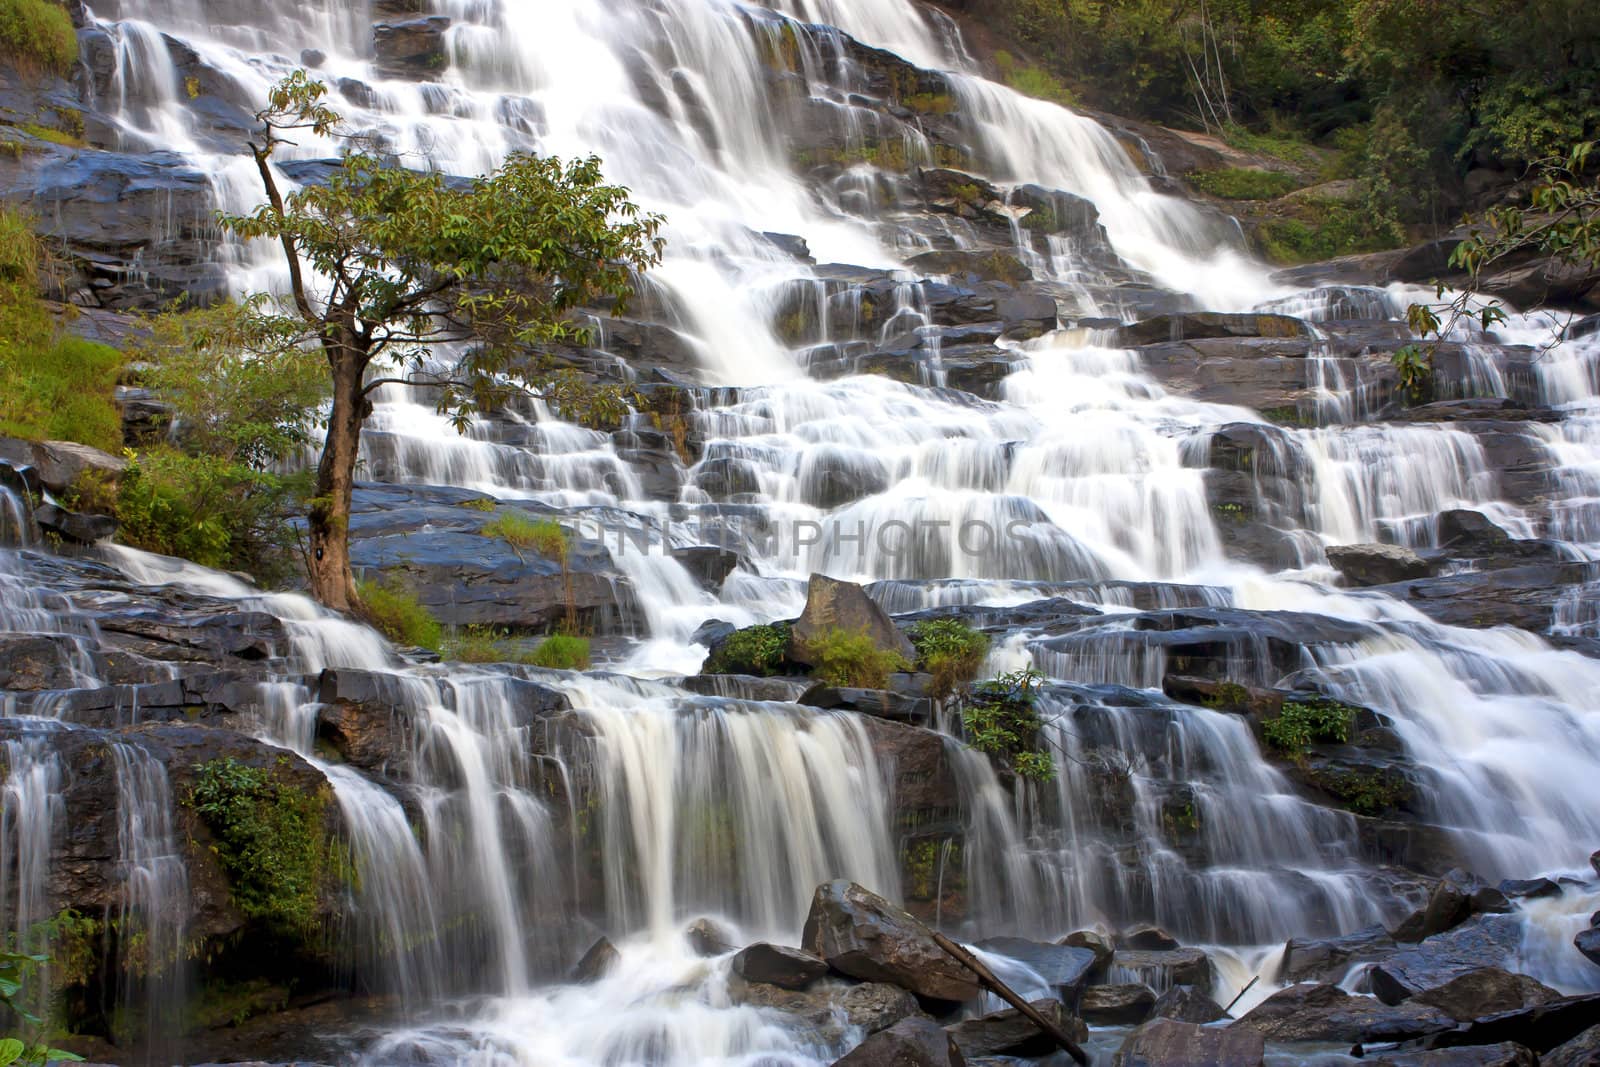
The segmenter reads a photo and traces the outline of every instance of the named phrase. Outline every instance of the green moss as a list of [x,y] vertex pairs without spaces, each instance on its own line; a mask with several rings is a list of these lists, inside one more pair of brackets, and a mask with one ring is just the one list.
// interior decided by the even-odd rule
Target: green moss
[[956,102],[949,93],[916,93],[901,97],[899,103],[907,109],[924,114],[947,115],[956,110]]
[[395,585],[361,580],[357,585],[366,620],[393,642],[399,645],[423,648],[437,651],[442,647],[443,628],[436,618],[419,602],[414,593]]
[[1249,690],[1236,682],[1226,681],[1219,684],[1212,694],[1205,697],[1203,702],[1206,707],[1218,710],[1239,711],[1248,707],[1250,700]]
[[530,659],[533,665],[549,669],[572,670],[586,670],[591,664],[591,646],[587,638],[563,634],[555,634],[546,638],[534,651]]
[[702,668],[702,674],[736,674],[766,677],[783,672],[787,664],[787,653],[792,629],[787,622],[752,626],[735,632],[719,644],[708,658]]
[[1309,427],[1315,425],[1315,421],[1302,415],[1298,407],[1281,406],[1261,410],[1262,417],[1276,425],[1292,427]]
[[813,677],[829,685],[854,688],[882,689],[887,683],[888,676],[897,671],[910,669],[910,665],[897,652],[880,648],[866,631],[850,631],[834,628],[807,642],[806,651],[813,661]]
[[915,901],[933,901],[944,895],[965,892],[965,881],[963,847],[958,840],[945,838],[922,838],[910,842],[903,847],[901,853],[901,868],[905,881],[905,898]]
[[282,783],[271,769],[246,765],[230,757],[198,764],[195,779],[186,796],[186,803],[206,824],[214,839],[213,848],[230,883],[230,898],[242,916],[280,930],[304,933],[316,927],[323,917],[323,896],[333,888],[338,867],[331,859],[336,848],[326,829],[328,790],[324,787],[311,791]]
[[1020,93],[1068,107],[1077,106],[1077,96],[1065,83],[1045,69],[1033,65],[1020,63],[1009,52],[1001,51],[995,54],[995,61],[1004,82]]
[[497,509],[498,505],[495,499],[484,497],[462,502],[458,506],[468,509],[485,513],[492,513]]
[[1384,250],[1402,245],[1406,235],[1402,229],[1351,203],[1324,199],[1310,199],[1296,206],[1297,217],[1272,218],[1263,221],[1256,230],[1255,239],[1263,254],[1274,262],[1287,265],[1325,260],[1340,256]]
[[990,643],[987,636],[957,619],[939,619],[916,623],[908,630],[908,636],[917,652],[917,666],[932,675],[934,682],[933,695],[938,698],[946,697],[976,677],[989,651]]
[[77,36],[70,17],[62,5],[45,0],[0,0],[0,51],[20,66],[59,75],[67,75],[78,58]]
[[1231,168],[1222,170],[1191,174],[1188,179],[1196,188],[1220,198],[1232,200],[1268,200],[1280,197],[1299,187],[1301,183],[1292,175],[1280,172],[1241,168]]
[[1399,773],[1375,769],[1356,770],[1320,770],[1312,776],[1316,785],[1337,799],[1343,807],[1354,813],[1367,816],[1378,816],[1395,808],[1408,797],[1411,788]]

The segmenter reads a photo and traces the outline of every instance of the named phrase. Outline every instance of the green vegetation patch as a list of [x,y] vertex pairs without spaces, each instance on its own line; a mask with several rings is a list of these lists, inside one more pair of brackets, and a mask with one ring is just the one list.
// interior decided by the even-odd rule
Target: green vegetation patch
[[880,648],[866,631],[851,631],[834,628],[812,639],[805,649],[814,662],[813,677],[826,684],[839,687],[881,689],[887,684],[889,675],[897,671],[909,670],[911,665],[897,652]]
[[1297,216],[1265,219],[1256,230],[1256,240],[1263,254],[1275,263],[1287,265],[1325,260],[1345,255],[1379,251],[1399,246],[1406,239],[1404,230],[1360,205],[1341,201],[1315,199],[1297,207]]
[[366,620],[395,644],[439,651],[444,643],[443,627],[411,591],[394,584],[360,580],[357,585]]
[[1061,79],[1042,67],[1019,62],[1012,54],[1006,51],[996,52],[994,59],[1003,81],[1012,88],[1025,95],[1041,99],[1064,106],[1075,106],[1078,102],[1077,96]]
[[481,531],[484,536],[504,540],[518,551],[532,551],[549,559],[566,560],[569,542],[565,529],[554,519],[533,519],[519,511],[508,511],[486,524]]
[[917,652],[917,665],[932,675],[934,681],[933,696],[942,699],[976,678],[991,647],[987,635],[954,618],[919,622],[909,628],[908,635]]
[[975,750],[990,755],[1022,777],[1040,781],[1050,781],[1055,775],[1054,759],[1044,746],[1036,704],[1043,677],[1030,667],[1019,671],[1002,674],[975,687],[962,713],[967,744]]
[[304,932],[315,928],[321,916],[323,896],[336,870],[331,860],[335,847],[326,828],[327,789],[309,790],[283,782],[268,768],[249,766],[230,757],[212,760],[196,766],[197,776],[187,793],[187,803],[211,831],[218,860],[230,880],[230,898],[244,917],[287,931]]
[[0,0],[0,51],[22,67],[64,76],[69,73],[79,54],[77,36],[70,17],[62,6],[49,0]]
[[533,665],[547,669],[570,670],[587,670],[591,662],[591,645],[587,638],[565,634],[554,634],[544,639],[533,652],[530,661]]
[[1277,716],[1262,723],[1263,736],[1270,746],[1290,756],[1301,757],[1314,743],[1345,743],[1350,739],[1357,708],[1336,701],[1315,699],[1310,701],[1285,703]]
[[1194,173],[1187,179],[1198,189],[1222,199],[1248,201],[1276,199],[1298,188],[1301,183],[1292,175],[1282,172],[1243,168],[1231,168],[1222,170]]
[[766,677],[785,672],[791,629],[789,623],[773,623],[748,627],[735,632],[717,645],[702,667],[703,674],[735,674]]

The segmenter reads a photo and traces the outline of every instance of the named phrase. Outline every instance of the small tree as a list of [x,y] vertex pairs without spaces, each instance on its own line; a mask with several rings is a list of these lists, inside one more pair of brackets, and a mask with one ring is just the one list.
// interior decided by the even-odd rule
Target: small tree
[[[308,570],[312,595],[336,611],[360,608],[349,560],[348,525],[361,434],[376,388],[396,380],[439,388],[439,407],[464,431],[473,416],[522,392],[541,392],[554,378],[540,349],[556,343],[583,343],[589,333],[577,309],[610,300],[613,314],[624,311],[634,273],[660,262],[660,217],[640,213],[624,188],[605,184],[595,157],[568,163],[518,152],[491,174],[465,182],[402,167],[342,129],[340,117],[322,102],[328,88],[299,70],[277,85],[260,115],[259,142],[250,144],[268,201],[250,214],[221,217],[223,228],[243,238],[265,238],[280,243],[289,273],[288,307],[262,313],[261,328],[280,337],[286,320],[326,357],[332,387],[331,408],[308,517]],[[284,195],[271,161],[295,129],[343,139],[345,153],[326,181]],[[459,359],[429,359],[441,343],[459,346]],[[372,373],[377,365],[401,369],[395,378]]]
[[[1482,220],[1487,228],[1473,230],[1452,252],[1448,265],[1464,271],[1469,279],[1463,291],[1446,303],[1409,305],[1407,322],[1420,337],[1436,339],[1429,345],[1409,345],[1396,352],[1394,362],[1405,388],[1416,397],[1430,370],[1435,346],[1465,320],[1485,330],[1506,319],[1504,308],[1496,301],[1478,304],[1473,294],[1486,270],[1519,256],[1545,255],[1558,265],[1585,268],[1600,264],[1600,182],[1586,173],[1595,144],[1587,143],[1574,147],[1566,157],[1544,161],[1539,168],[1539,178],[1530,195],[1528,209],[1507,205],[1491,209]],[[1435,295],[1442,301],[1447,289],[1441,282]]]

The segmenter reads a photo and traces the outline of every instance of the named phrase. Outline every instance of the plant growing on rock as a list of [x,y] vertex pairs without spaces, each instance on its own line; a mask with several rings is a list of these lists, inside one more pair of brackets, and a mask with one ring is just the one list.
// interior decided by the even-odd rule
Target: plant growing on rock
[[23,67],[62,76],[68,75],[79,54],[77,35],[70,16],[62,6],[49,0],[0,0],[0,51]]
[[976,677],[991,646],[987,636],[957,619],[938,619],[916,623],[909,628],[908,636],[917,652],[917,666],[933,675],[933,695],[942,699]]
[[397,585],[362,580],[359,584],[360,593],[367,617],[371,624],[395,644],[438,651],[443,644],[443,628],[436,618],[418,600],[415,594]]
[[787,623],[773,623],[748,627],[731,634],[714,648],[702,668],[702,674],[738,674],[766,677],[781,673],[786,661],[791,629]]
[[591,662],[591,646],[587,638],[566,634],[553,634],[542,641],[532,654],[530,661],[533,665],[549,669],[566,670],[587,670]]
[[814,663],[813,677],[829,685],[842,687],[880,689],[885,686],[891,673],[910,669],[911,665],[897,652],[880,648],[868,633],[834,628],[810,640],[806,648]]
[[1023,777],[1039,781],[1050,781],[1055,775],[1054,759],[1042,746],[1041,724],[1035,707],[1044,676],[1029,667],[1018,671],[1006,673],[975,686],[962,709],[963,728],[968,746],[995,758]]
[[[578,308],[607,301],[617,315],[625,311],[634,273],[660,261],[659,217],[640,213],[623,188],[605,184],[596,158],[568,162],[517,152],[491,174],[466,183],[449,182],[443,174],[406,169],[344,132],[339,116],[324,103],[327,87],[300,70],[279,83],[259,116],[258,141],[251,146],[268,202],[251,213],[221,218],[222,227],[240,238],[273,240],[281,249],[290,275],[287,308],[261,310],[258,327],[272,335],[291,329],[326,358],[333,398],[308,517],[310,587],[320,602],[339,611],[362,608],[349,560],[348,525],[360,439],[376,390],[395,380],[438,388],[438,407],[465,430],[473,415],[540,387],[555,375],[536,351],[556,343],[583,342],[590,331],[575,315]],[[295,130],[343,140],[345,152],[326,180],[284,195],[271,160]],[[432,358],[433,346],[449,342],[466,346],[458,361],[447,365]],[[381,366],[399,367],[398,377],[371,373]]]
[[485,536],[504,540],[518,551],[531,550],[544,557],[564,561],[567,556],[569,543],[566,530],[554,519],[531,519],[520,512],[512,511],[501,515],[484,526],[480,532]]
[[1277,716],[1262,723],[1263,738],[1274,748],[1294,758],[1302,758],[1313,743],[1343,743],[1348,741],[1354,718],[1354,709],[1340,702],[1319,699],[1302,702],[1286,702]]
[[[28,1011],[21,1002],[25,980],[39,967],[52,962],[48,956],[0,950],[0,1002],[14,1018],[35,1031],[42,1026],[42,1020]],[[73,1053],[51,1047],[41,1042],[8,1036],[0,1038],[0,1067],[15,1064],[43,1064],[49,1062],[81,1062],[83,1058]]]

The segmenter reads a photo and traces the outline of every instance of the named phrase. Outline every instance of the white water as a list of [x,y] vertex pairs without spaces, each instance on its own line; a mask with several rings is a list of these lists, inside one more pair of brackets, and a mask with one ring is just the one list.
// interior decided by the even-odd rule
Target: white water
[[[123,46],[117,105],[129,144],[176,147],[210,175],[223,206],[254,204],[248,161],[197,140],[158,30],[179,36],[252,101],[308,46],[327,52],[323,74],[372,82],[373,108],[335,101],[357,127],[381,129],[403,154],[456,173],[481,173],[516,148],[603,155],[608,173],[670,219],[669,258],[651,282],[694,345],[704,382],[745,387],[694,413],[710,460],[739,459],[755,471],[761,515],[786,533],[771,547],[750,534],[747,564],[712,598],[671,559],[620,554],[649,626],[625,663],[631,673],[693,669],[699,621],[792,617],[810,572],[891,581],[898,609],[957,603],[1015,604],[1054,594],[1124,612],[1134,601],[1114,580],[1180,582],[1184,603],[1312,612],[1373,623],[1378,634],[1303,664],[1335,690],[1386,713],[1431,780],[1433,813],[1489,877],[1576,870],[1600,836],[1600,812],[1585,803],[1600,756],[1594,661],[1525,635],[1440,628],[1400,603],[1320,586],[1321,545],[1388,539],[1427,548],[1437,510],[1476,506],[1522,535],[1542,529],[1590,559],[1600,547],[1600,435],[1582,411],[1595,400],[1594,344],[1561,346],[1536,372],[1541,395],[1576,414],[1540,431],[1562,479],[1544,515],[1509,508],[1476,438],[1448,427],[1331,426],[1285,434],[1305,474],[1290,513],[1312,570],[1275,576],[1227,559],[1190,444],[1255,413],[1168,394],[1130,353],[1074,331],[1029,344],[997,403],[871,377],[816,383],[770,325],[785,290],[811,274],[751,231],[803,234],[817,259],[892,269],[926,237],[877,225],[878,181],[862,166],[819,193],[793,169],[782,126],[789,103],[771,93],[747,14],[719,0],[670,4],[450,2],[452,67],[435,87],[377,79],[367,56],[366,24],[348,4],[216,6],[189,0],[124,0],[103,15]],[[816,882],[848,876],[893,896],[901,887],[887,773],[851,716],[693,696],[671,683],[606,676],[536,676],[570,696],[577,720],[554,761],[532,759],[523,697],[505,673],[405,669],[377,636],[290,595],[262,595],[234,579],[126,550],[107,550],[130,580],[228,598],[282,617],[293,637],[260,734],[312,760],[331,778],[364,878],[351,908],[366,981],[395,993],[414,1022],[377,1040],[370,1063],[601,1064],[645,1058],[668,1065],[826,1062],[834,1054],[761,1013],[728,1004],[722,966],[693,954],[681,929],[702,914],[736,925],[738,937],[792,940]],[[1254,949],[1293,934],[1347,930],[1388,918],[1354,849],[1353,818],[1301,802],[1236,718],[1200,709],[1051,696],[1061,755],[1056,785],[1014,798],[980,758],[956,756],[969,838],[965,861],[975,931],[1055,936],[1082,925],[1158,919],[1194,941]],[[1034,182],[1091,198],[1125,263],[1207,308],[1285,307],[1317,319],[1319,298],[1287,292],[1239,250],[1230,226],[1149,188],[1120,143],[1098,124],[976,78],[957,40],[926,24],[907,0],[800,0],[779,10],[840,28],[953,76],[979,163],[998,183]],[[606,504],[660,516],[608,439],[538,412],[527,444],[502,444],[487,425],[461,438],[421,400],[396,387],[381,394],[364,459],[378,480],[451,485],[568,508]],[[316,696],[296,680],[331,667],[377,671],[392,714],[411,729],[408,807],[357,771],[315,757]],[[58,823],[48,745],[10,740],[0,909],[17,932],[45,914],[39,890]],[[1039,635],[1013,634],[995,665],[1035,662],[1063,682],[1159,686],[1162,655],[1130,631],[1057,652]],[[585,907],[619,943],[624,964],[592,988],[542,984],[584,948],[565,909],[573,858],[555,854],[556,827],[581,823],[600,876]],[[1105,750],[1125,752],[1138,858],[1126,863],[1092,804],[1106,777],[1091,770]],[[1575,911],[1569,900],[1556,916],[1532,916],[1529,958],[1547,979],[1570,989],[1596,985],[1559,950]],[[819,73],[837,43],[826,34],[799,36],[805,94],[859,124],[872,121]],[[3,628],[89,632],[36,592],[0,585]],[[836,509],[815,506],[826,472],[880,477],[885,489]],[[274,284],[271,250],[227,249],[238,290]],[[1208,862],[1192,862],[1168,821],[1170,794],[1187,797]],[[1360,384],[1316,379],[1330,424],[1360,415]],[[686,538],[722,518],[686,487]],[[1490,354],[1465,385],[1493,395],[1506,381]],[[1239,650],[1229,675],[1274,683],[1250,648]],[[1063,286],[1082,282],[1068,249],[1048,265]],[[1231,966],[1216,993],[1224,1002],[1250,973]],[[832,340],[859,334],[844,299]],[[904,322],[923,321],[908,285],[898,296]],[[1122,315],[1079,287],[1075,302],[1099,314]],[[437,1026],[444,999],[480,997]],[[1575,602],[1570,626],[1592,634],[1595,617]],[[144,811],[130,777],[123,814]]]

